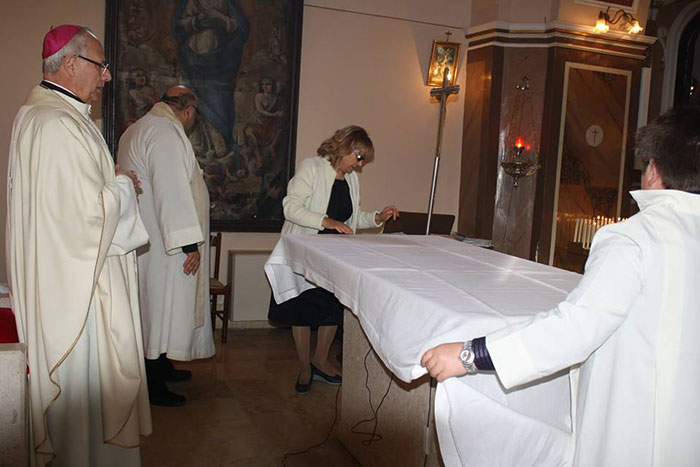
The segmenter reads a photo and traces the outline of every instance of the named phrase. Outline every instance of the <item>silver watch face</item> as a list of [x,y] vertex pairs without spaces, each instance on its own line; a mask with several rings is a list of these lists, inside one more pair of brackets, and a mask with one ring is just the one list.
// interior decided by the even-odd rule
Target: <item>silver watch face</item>
[[464,349],[460,354],[460,359],[465,363],[470,364],[474,362],[474,360],[475,356],[473,352],[467,349]]

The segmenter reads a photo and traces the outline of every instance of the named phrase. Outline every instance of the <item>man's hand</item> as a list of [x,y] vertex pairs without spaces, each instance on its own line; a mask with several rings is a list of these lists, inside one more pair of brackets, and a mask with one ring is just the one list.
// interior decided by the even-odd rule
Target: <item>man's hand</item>
[[453,342],[439,345],[425,352],[420,363],[427,369],[431,376],[441,382],[448,378],[467,374],[466,370],[463,365],[459,357],[461,351],[463,346],[463,342]]
[[125,175],[131,179],[135,190],[138,195],[142,193],[141,187],[141,183],[137,176],[136,172],[132,170],[127,171],[121,170],[120,166],[116,164],[115,169],[115,173],[118,177],[118,175]]
[[390,219],[396,220],[400,215],[399,210],[394,206],[385,206],[383,210],[375,215],[375,224],[381,224],[385,222]]
[[343,234],[354,234],[354,232],[349,226],[342,222],[332,219],[328,217],[325,217],[322,222],[322,226],[327,229],[331,230],[335,230]]
[[187,275],[192,275],[196,274],[200,265],[200,253],[197,251],[188,253],[183,265],[183,272]]

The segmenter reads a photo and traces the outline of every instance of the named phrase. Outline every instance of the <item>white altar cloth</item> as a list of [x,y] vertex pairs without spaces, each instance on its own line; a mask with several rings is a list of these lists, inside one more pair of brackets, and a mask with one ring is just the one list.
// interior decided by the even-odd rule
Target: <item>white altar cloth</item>
[[[565,298],[581,277],[577,274],[440,237],[393,235],[286,235],[281,238],[265,265],[265,270],[277,303],[294,297],[315,284],[333,292],[342,303],[356,314],[373,348],[388,368],[406,383],[427,373],[419,362],[423,353],[439,343],[465,340],[481,336],[506,325],[525,321],[537,313],[547,311]],[[450,379],[438,385],[435,402],[435,416],[442,458],[447,466],[565,466],[571,436],[570,397],[568,372],[546,381],[506,392],[492,373]]]

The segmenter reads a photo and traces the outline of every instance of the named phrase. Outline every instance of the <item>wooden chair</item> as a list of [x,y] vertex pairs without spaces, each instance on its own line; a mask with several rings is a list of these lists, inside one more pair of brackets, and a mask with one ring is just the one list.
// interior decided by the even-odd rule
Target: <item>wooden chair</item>
[[[411,235],[424,235],[426,231],[427,219],[427,213],[411,212],[401,211],[400,216],[396,221],[390,220],[385,223],[383,233],[393,233],[400,232]],[[433,213],[431,219],[430,234],[450,235],[455,218],[455,215],[441,214]]]
[[[210,249],[214,249],[214,269],[213,276],[210,280],[210,294],[211,312],[212,330],[215,326],[217,317],[222,320],[222,325],[221,342],[226,344],[230,311],[230,302],[231,288],[229,284],[222,283],[219,279],[219,274],[221,254],[222,238],[221,232],[210,235]],[[219,295],[224,295],[224,307],[222,311],[217,311],[217,299]]]

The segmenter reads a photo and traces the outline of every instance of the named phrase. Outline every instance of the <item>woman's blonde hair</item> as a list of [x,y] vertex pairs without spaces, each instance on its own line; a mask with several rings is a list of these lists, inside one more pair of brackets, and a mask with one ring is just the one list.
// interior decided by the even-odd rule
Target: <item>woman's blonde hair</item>
[[345,156],[351,153],[356,152],[364,157],[364,163],[370,162],[374,157],[374,146],[366,130],[361,127],[355,125],[351,125],[344,128],[337,130],[334,135],[324,141],[320,146],[317,151],[318,156],[328,158],[332,166],[336,167],[339,161]]

